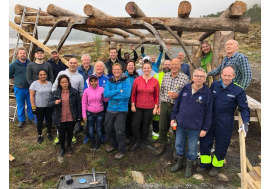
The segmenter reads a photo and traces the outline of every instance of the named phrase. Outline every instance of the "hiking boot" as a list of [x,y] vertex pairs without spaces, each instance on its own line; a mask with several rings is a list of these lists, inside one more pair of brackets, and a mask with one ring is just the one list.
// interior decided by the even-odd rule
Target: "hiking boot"
[[177,156],[177,162],[173,167],[172,166],[170,170],[172,173],[175,172],[183,167],[183,164],[184,156]]
[[189,178],[190,177],[192,176],[192,167],[193,161],[188,159],[186,159],[186,164],[185,177]]
[[95,146],[94,150],[97,151],[101,150],[100,149],[100,144],[97,143]]
[[43,137],[42,136],[38,136],[37,142],[40,144],[43,142]]
[[217,176],[220,169],[219,167],[214,167],[210,170],[209,175],[213,177]]
[[117,149],[111,146],[105,149],[107,150],[104,150],[108,153],[113,152],[111,151],[117,150]]
[[90,140],[90,138],[86,135],[84,139],[83,144],[87,144]]
[[136,143],[135,141],[135,144],[129,148],[130,153],[131,152],[135,150],[136,148],[140,147],[141,143],[137,141]]
[[199,167],[196,168],[196,171],[200,173],[204,172],[206,169],[207,168],[203,168],[199,166]]
[[156,148],[159,148],[162,144],[160,142],[156,142],[152,145]]
[[31,124],[35,123],[35,119],[28,119],[28,123]]
[[26,121],[20,121],[18,124],[18,128],[22,128],[24,126],[25,122]]
[[114,157],[115,160],[119,160],[123,158],[125,154],[117,153]]
[[146,150],[146,142],[144,141],[142,141],[140,145],[140,149],[144,150],[145,148]]
[[61,157],[63,157],[65,153],[65,149],[62,149],[61,147],[61,149],[58,156]]
[[176,153],[176,151],[174,149],[173,155],[173,159],[174,161],[178,161]]
[[101,141],[101,145],[102,144],[106,143],[106,135],[102,135]]
[[126,138],[126,145],[130,145],[130,142],[131,144],[130,138]]
[[59,143],[59,135],[57,135],[54,141],[54,143],[55,145]]
[[76,137],[73,135],[72,142],[73,144],[77,143]]
[[48,141],[49,139],[50,141],[53,140],[52,135],[51,134],[47,134]]
[[71,147],[67,147],[67,150],[68,154],[72,154],[73,153],[73,149]]
[[157,158],[159,156],[166,151],[166,145],[162,144],[161,145],[157,150],[155,150],[154,154]]
[[92,150],[95,150],[95,147],[96,143],[92,142],[90,146],[91,151]]

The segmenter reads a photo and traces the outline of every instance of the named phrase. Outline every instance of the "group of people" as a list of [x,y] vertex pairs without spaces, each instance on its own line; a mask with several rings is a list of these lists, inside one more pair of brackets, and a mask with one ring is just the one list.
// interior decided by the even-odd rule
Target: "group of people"
[[[234,118],[234,112],[238,105],[244,123],[240,128],[247,134],[250,113],[249,110],[245,90],[251,80],[252,74],[246,56],[238,52],[239,44],[234,40],[228,40],[225,47],[227,55],[221,64],[215,69],[207,74],[206,64],[211,62],[212,52],[211,47],[205,40],[201,45],[199,55],[201,59],[201,68],[196,69],[191,77],[189,65],[184,62],[184,53],[180,52],[177,57],[171,60],[166,56],[159,73],[163,50],[160,45],[160,54],[157,60],[154,56],[145,56],[143,46],[141,50],[143,58],[142,68],[138,70],[135,63],[139,57],[133,47],[134,58],[130,59],[130,55],[127,51],[122,59],[120,45],[118,53],[116,48],[110,48],[109,53],[110,59],[104,63],[98,60],[93,67],[91,63],[91,58],[87,53],[81,56],[82,63],[79,67],[77,58],[70,58],[68,67],[62,63],[56,50],[51,51],[51,59],[47,62],[43,60],[45,52],[40,48],[35,49],[35,62],[30,62],[26,57],[27,53],[25,49],[19,48],[17,52],[17,59],[9,66],[9,78],[14,80],[14,92],[18,107],[19,129],[25,124],[25,100],[27,104],[27,117],[33,123],[34,113],[37,119],[38,142],[42,143],[43,139],[42,132],[42,125],[45,117],[47,128],[47,139],[52,140],[51,128],[53,122],[57,127],[57,136],[55,141],[59,141],[61,148],[59,156],[63,157],[65,153],[74,153],[70,143],[75,143],[74,128],[76,124],[80,131],[82,121],[87,125],[84,142],[91,141],[90,150],[99,151],[105,138],[110,142],[110,146],[104,150],[109,153],[117,151],[114,159],[121,160],[127,152],[127,145],[130,145],[128,151],[132,152],[139,148],[146,149],[151,121],[153,126],[152,138],[156,140],[154,144],[155,149],[154,155],[159,156],[166,151],[168,130],[172,127],[173,131],[172,146],[174,150],[173,155],[177,162],[171,169],[172,173],[183,167],[184,158],[186,163],[185,177],[192,176],[192,163],[197,157],[197,144],[200,139],[200,166],[196,171],[201,172],[211,166],[210,176],[216,176],[224,161],[232,134]],[[209,89],[205,84],[208,75],[216,75],[221,74],[220,80],[213,82]],[[215,140],[215,151],[212,159],[210,152],[213,146]],[[189,151],[184,150],[187,142]],[[64,145],[67,134],[67,146]]]

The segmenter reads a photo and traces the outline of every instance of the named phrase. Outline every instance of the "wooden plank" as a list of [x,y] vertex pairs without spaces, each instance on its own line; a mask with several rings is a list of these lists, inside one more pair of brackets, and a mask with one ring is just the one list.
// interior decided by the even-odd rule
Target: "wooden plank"
[[254,171],[249,172],[249,173],[254,180],[257,181],[261,181],[261,177],[255,172],[257,171],[252,170]]
[[[247,176],[246,153],[245,136],[243,129],[240,133],[239,131],[239,136],[240,152],[240,156],[241,172],[241,187],[242,189],[246,189],[247,187]],[[239,122],[239,129],[243,123],[241,116],[241,114],[242,113],[238,112]]]
[[[30,35],[20,28],[10,21],[9,22],[9,26],[10,26],[15,30],[28,39],[44,50],[46,52],[50,54],[51,54],[51,52],[52,50],[36,39]],[[59,56],[59,57],[64,64],[69,67],[69,64],[67,60],[65,59],[60,55]]]
[[248,105],[250,109],[254,110],[258,109],[261,109],[261,103],[257,101],[251,97],[247,95],[246,96],[248,101]]
[[255,181],[254,184],[258,189],[261,189],[261,181]]
[[[249,189],[257,189],[257,188],[254,184],[255,180],[248,174],[247,175],[247,180],[246,178],[247,182],[246,188]],[[243,174],[239,173],[238,174],[238,175],[241,179],[241,175]],[[245,189],[243,187],[240,188]]]
[[257,166],[259,167],[253,167],[256,173],[261,177],[261,167]]
[[261,155],[259,155],[258,156],[261,160]]
[[13,156],[9,154],[9,161],[14,161],[15,160],[15,156],[14,158]]
[[261,109],[256,109],[256,111],[260,125],[261,128]]
[[[257,117],[250,117],[250,122],[259,122]],[[238,120],[238,116],[234,116],[234,120]]]
[[252,166],[248,158],[246,157],[247,164],[247,168],[248,172],[254,171]]

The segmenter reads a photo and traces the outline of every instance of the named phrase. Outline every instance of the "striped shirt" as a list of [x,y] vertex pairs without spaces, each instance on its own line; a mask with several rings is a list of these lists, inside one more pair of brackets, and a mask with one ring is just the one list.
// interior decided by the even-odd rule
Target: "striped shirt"
[[176,99],[173,99],[168,96],[168,91],[172,91],[177,93],[178,94],[179,94],[185,84],[186,85],[189,81],[188,76],[180,72],[178,74],[176,77],[172,77],[171,74],[171,72],[169,72],[164,75],[161,86],[159,96],[159,104],[161,104],[161,102],[167,102],[173,104],[174,104]]
[[248,59],[244,54],[237,52],[236,52],[230,57],[232,58],[229,58],[226,56],[221,64],[214,70],[213,70],[207,74],[210,76],[220,74],[223,68],[230,65],[231,66],[235,69],[236,75],[235,79],[234,77],[234,82],[241,86],[245,90],[248,86],[252,78],[252,72],[249,64]]

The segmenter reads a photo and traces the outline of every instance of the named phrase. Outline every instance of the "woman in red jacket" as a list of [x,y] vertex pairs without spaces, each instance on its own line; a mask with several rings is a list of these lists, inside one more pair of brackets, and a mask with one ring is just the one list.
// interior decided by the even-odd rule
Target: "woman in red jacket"
[[[144,73],[143,75],[135,79],[133,84],[131,96],[131,109],[134,113],[132,117],[132,131],[134,137],[135,143],[128,151],[133,151],[137,148],[145,149],[145,143],[147,139],[149,133],[149,129],[152,116],[156,114],[159,101],[159,84],[158,80],[151,76],[152,67],[151,62],[145,61],[142,68]],[[142,129],[139,128],[142,127]]]

